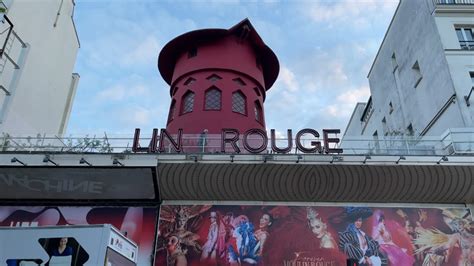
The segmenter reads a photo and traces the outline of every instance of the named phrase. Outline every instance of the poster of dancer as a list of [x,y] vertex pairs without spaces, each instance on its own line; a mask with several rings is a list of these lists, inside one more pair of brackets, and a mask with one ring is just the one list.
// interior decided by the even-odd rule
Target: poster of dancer
[[160,212],[159,235],[157,242],[156,265],[180,266],[189,265],[243,265],[326,266],[347,265],[348,260],[361,265],[474,265],[474,225],[471,213],[468,208],[431,208],[336,206],[321,206],[191,205],[163,205]]

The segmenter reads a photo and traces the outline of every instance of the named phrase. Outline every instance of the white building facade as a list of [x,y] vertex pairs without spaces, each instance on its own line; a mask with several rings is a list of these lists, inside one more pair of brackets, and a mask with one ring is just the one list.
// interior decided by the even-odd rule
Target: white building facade
[[0,132],[11,135],[32,135],[43,133],[62,135],[65,131],[68,121],[79,78],[78,74],[72,73],[80,44],[73,20],[74,0],[45,0],[39,1],[5,0],[0,2],[0,6],[3,11],[0,27],[0,47],[1,51],[0,64]]
[[[371,95],[367,103],[358,103],[346,129],[343,140],[343,146],[349,147],[355,145],[357,139],[373,139],[372,150],[381,148],[379,142],[383,140],[401,138],[434,142],[441,141],[454,136],[461,141],[472,141],[474,137],[474,13],[474,0],[421,0],[417,1],[401,0],[368,75]],[[467,152],[473,147],[463,147]],[[425,146],[432,145],[425,142]]]

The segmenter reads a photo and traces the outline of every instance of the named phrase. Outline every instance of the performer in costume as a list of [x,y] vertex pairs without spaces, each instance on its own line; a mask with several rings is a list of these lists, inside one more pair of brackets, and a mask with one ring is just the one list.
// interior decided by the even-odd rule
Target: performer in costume
[[266,214],[263,214],[259,221],[259,229],[255,231],[255,236],[258,242],[257,245],[257,249],[259,250],[256,250],[258,256],[262,256],[265,242],[268,239],[269,235],[268,228],[272,225],[273,219],[269,214],[265,213]]
[[[426,254],[423,262],[423,266],[434,266],[443,265],[446,263],[451,263],[455,260],[456,265],[469,266],[474,265],[474,235],[469,232],[474,225],[469,210],[464,210],[446,209],[442,212],[444,221],[451,229],[454,233],[445,233],[436,228],[431,229],[427,229],[421,232],[419,236],[415,241],[415,244],[419,247],[416,253]],[[461,256],[458,258],[452,258],[455,249],[461,249]]]
[[409,266],[414,264],[414,258],[410,256],[405,252],[408,250],[404,249],[404,250],[398,246],[393,242],[391,234],[387,228],[385,222],[385,218],[383,214],[379,212],[376,225],[373,230],[372,235],[374,240],[378,242],[380,246],[380,250],[384,251],[387,255],[390,265],[404,265]]
[[331,249],[336,248],[337,245],[334,239],[331,234],[327,230],[327,226],[318,215],[318,214],[313,208],[309,207],[307,207],[307,214],[308,224],[312,231],[320,241],[320,243],[319,247],[322,248]]
[[372,212],[369,208],[361,207],[346,207],[345,210],[346,218],[350,223],[347,227],[346,231],[339,233],[339,249],[347,255],[349,259],[353,259],[358,261],[359,265],[363,266],[370,265],[378,266],[382,265],[379,248],[379,244],[365,233],[361,230],[363,220],[371,216]]
[[211,212],[209,218],[211,222],[208,233],[207,240],[203,247],[202,248],[201,261],[206,261],[209,257],[210,259],[211,260],[207,262],[209,263],[216,263],[216,251],[218,235],[218,231],[217,214],[216,212]]

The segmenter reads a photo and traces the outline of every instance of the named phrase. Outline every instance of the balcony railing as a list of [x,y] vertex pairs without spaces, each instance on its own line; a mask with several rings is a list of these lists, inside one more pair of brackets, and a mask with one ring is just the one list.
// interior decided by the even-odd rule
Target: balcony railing
[[474,41],[459,41],[460,45],[462,50],[474,50]]
[[[450,132],[441,137],[425,137],[421,138],[394,136],[381,136],[377,139],[364,137],[345,137],[340,146],[343,150],[343,154],[350,155],[468,155],[474,155],[474,129],[461,129],[463,130]],[[39,135],[34,137],[22,136],[11,136],[4,134],[0,139],[0,153],[88,153],[97,153],[101,154],[114,153],[132,153],[133,136],[115,136],[105,135],[101,136],[63,137]],[[189,154],[201,153],[214,154],[221,154],[221,135],[208,134],[204,142],[201,134],[184,134],[182,138],[182,153]],[[164,149],[161,153],[176,153],[171,143],[165,138],[163,145]],[[284,148],[288,146],[288,138],[277,138],[275,142],[277,147]],[[248,139],[249,145],[255,148],[262,144],[262,139],[257,137]],[[311,141],[323,141],[320,139],[305,138],[300,141],[307,148],[311,147]],[[140,137],[140,143],[142,147],[148,147],[151,138]],[[244,148],[242,139],[238,139],[237,144],[243,154],[250,153]],[[295,140],[293,140],[293,147],[289,153],[294,154],[302,154],[302,152],[296,149]],[[225,153],[235,153],[230,144],[226,144]],[[261,153],[272,153],[270,137],[267,148]],[[331,148],[338,148],[332,145]]]
[[433,0],[435,4],[446,5],[474,5],[474,0]]

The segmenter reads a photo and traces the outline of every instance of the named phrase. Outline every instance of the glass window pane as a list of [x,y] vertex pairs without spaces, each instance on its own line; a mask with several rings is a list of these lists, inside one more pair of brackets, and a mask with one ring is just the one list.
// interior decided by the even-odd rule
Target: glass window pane
[[456,33],[459,41],[463,41],[464,39],[462,32],[462,30],[460,29],[456,29]]
[[235,92],[234,94],[233,92],[232,105],[232,111],[235,112],[240,113],[245,115],[246,113],[246,102],[245,98],[241,92]]
[[168,123],[172,120],[174,119],[175,107],[175,101],[173,100],[171,104],[168,118]]
[[220,110],[221,108],[221,92],[217,89],[212,89],[208,91],[207,90],[205,97],[205,109],[208,110]]
[[473,34],[472,29],[465,29],[466,40],[469,41],[473,41],[474,39],[474,38]]
[[193,92],[189,92],[184,96],[182,112],[183,114],[186,113],[191,112],[193,111],[194,99],[194,94]]

